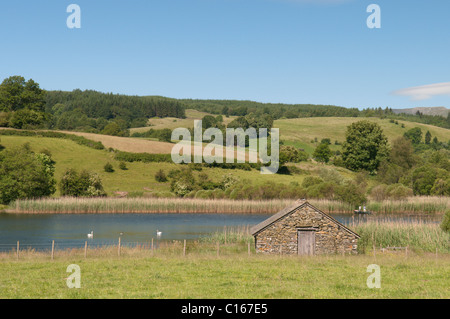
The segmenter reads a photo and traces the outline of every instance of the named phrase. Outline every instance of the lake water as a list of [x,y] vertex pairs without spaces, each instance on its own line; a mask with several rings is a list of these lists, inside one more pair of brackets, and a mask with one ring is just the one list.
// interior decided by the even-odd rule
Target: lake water
[[[223,231],[226,225],[227,229],[257,225],[271,215],[221,214],[42,214],[32,215],[0,214],[0,251],[9,251],[15,248],[18,240],[21,248],[49,249],[53,239],[58,248],[84,247],[86,239],[90,246],[112,245],[117,243],[119,236],[124,245],[136,243],[150,243],[153,237],[157,242],[156,230],[162,231],[162,236],[158,241],[165,240],[194,240],[218,231]],[[356,216],[348,215],[331,215],[343,224],[348,224],[354,218],[375,218],[371,216]],[[392,219],[418,219],[424,222],[438,222],[433,219],[421,217],[408,217],[402,216],[391,216]],[[94,239],[88,239],[86,235],[92,231],[94,232]]]

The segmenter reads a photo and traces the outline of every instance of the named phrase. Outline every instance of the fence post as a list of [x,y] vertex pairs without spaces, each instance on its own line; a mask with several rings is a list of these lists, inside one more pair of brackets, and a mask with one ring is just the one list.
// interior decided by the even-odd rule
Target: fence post
[[118,255],[120,258],[121,252],[121,237],[119,237],[118,248]]
[[226,246],[227,242],[227,228],[225,224],[224,229],[225,227],[224,231],[224,235],[225,237],[224,240],[225,238],[224,242]]
[[86,259],[87,257],[87,241],[85,241],[84,256]]
[[52,247],[51,256],[51,260],[54,260],[54,245],[55,241],[53,239],[52,241]]
[[217,242],[217,256],[221,255],[220,254],[220,244],[221,243]]
[[184,240],[183,257],[184,256],[186,256],[186,240]]
[[153,240],[154,240],[152,237],[151,246],[151,254],[153,258],[154,252],[154,247]]
[[373,254],[376,259],[376,252],[375,243],[376,245],[375,237],[374,233],[372,233],[373,250]]
[[17,261],[19,258],[19,251],[20,247],[19,249],[20,245],[19,247],[19,241],[17,241]]

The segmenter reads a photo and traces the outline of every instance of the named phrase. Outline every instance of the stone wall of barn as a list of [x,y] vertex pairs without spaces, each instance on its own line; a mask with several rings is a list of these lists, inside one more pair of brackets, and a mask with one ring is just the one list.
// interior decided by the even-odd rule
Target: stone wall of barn
[[306,205],[290,213],[268,226],[255,236],[255,245],[257,253],[276,254],[280,254],[280,246],[282,254],[297,254],[298,244],[298,229],[315,229],[315,255],[326,254],[357,254],[357,243],[358,237],[353,234],[326,216],[310,207]]

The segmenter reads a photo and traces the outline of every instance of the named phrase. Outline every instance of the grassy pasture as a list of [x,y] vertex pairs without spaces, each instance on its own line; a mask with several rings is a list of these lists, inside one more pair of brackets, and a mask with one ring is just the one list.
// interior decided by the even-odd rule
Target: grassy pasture
[[[342,149],[340,145],[333,145],[336,140],[343,144],[345,140],[346,127],[357,121],[364,120],[368,120],[379,124],[391,143],[396,138],[403,135],[406,131],[412,128],[417,127],[421,128],[424,136],[428,129],[433,137],[437,137],[441,141],[448,141],[450,138],[450,131],[447,129],[425,124],[417,123],[406,121],[398,121],[399,124],[390,123],[389,119],[370,118],[332,117],[319,117],[315,118],[281,119],[274,121],[274,128],[280,128],[280,139],[284,141],[286,145],[291,145],[302,149],[311,154],[323,138],[330,138],[332,145],[329,147],[334,151]],[[154,129],[185,127],[188,128],[193,127],[193,120],[200,119],[208,113],[191,110],[186,110],[187,119],[163,118],[150,119],[149,121]],[[131,133],[136,132],[140,132],[148,130],[151,127],[130,129]],[[226,124],[232,121],[235,117],[223,118]],[[318,142],[311,143],[316,137]],[[404,129],[400,126],[404,124]]]
[[[246,247],[233,245],[221,246],[220,257],[215,252],[215,245],[210,245],[209,251],[199,251],[194,244],[189,243],[186,257],[182,255],[183,245],[179,243],[170,249],[157,251],[153,257],[148,249],[123,249],[120,258],[117,254],[117,248],[112,247],[101,255],[93,255],[94,251],[89,250],[86,260],[81,251],[57,252],[53,261],[46,255],[25,251],[18,261],[13,254],[0,256],[0,298],[91,298],[150,298],[155,299],[174,298],[225,299],[244,298],[280,299],[296,298],[450,298],[450,254],[411,254],[407,257],[402,253],[378,253],[374,255],[340,256],[288,257],[254,255],[248,256]],[[78,264],[81,270],[81,289],[69,289],[65,283],[69,274],[65,270],[69,264]],[[367,267],[372,264],[380,265],[381,289],[368,289],[367,284],[368,274]]]
[[[388,138],[391,143],[397,137],[402,136],[408,130],[415,127],[420,127],[424,135],[429,130],[433,137],[435,136],[441,141],[448,141],[450,138],[450,130],[430,125],[405,121],[398,121],[399,124],[390,123],[389,119],[369,118],[331,117],[327,118],[316,118],[283,119],[274,121],[274,127],[280,128],[280,139],[285,140],[292,145],[303,148],[308,152],[312,152],[318,143],[311,143],[316,137],[319,143],[323,138],[330,138],[332,144],[330,149],[336,150],[341,147],[333,145],[336,140],[342,143],[345,141],[345,135],[347,127],[353,123],[362,120],[368,120],[376,123],[380,125],[384,133]],[[400,127],[403,123],[405,128]]]
[[[182,127],[187,128],[193,128],[194,124],[194,120],[199,120],[207,115],[218,116],[205,112],[203,112],[192,109],[188,109],[184,112],[186,113],[186,118],[182,119],[170,117],[164,118],[153,118],[149,119],[148,123],[149,127],[135,128],[130,129],[130,133],[141,132],[145,132],[151,128],[156,129],[162,129],[166,128],[173,129]],[[224,115],[223,120],[226,125],[236,118],[235,116],[225,117]]]
[[[169,163],[144,163],[140,162],[126,163],[128,170],[121,170],[118,168],[119,162],[115,160],[113,154],[105,150],[96,150],[77,144],[73,141],[54,138],[33,137],[11,136],[1,136],[1,144],[6,148],[20,145],[29,142],[32,150],[38,152],[45,148],[51,151],[53,158],[56,162],[55,177],[58,182],[66,168],[73,168],[78,170],[85,169],[99,174],[102,180],[106,191],[110,196],[117,192],[132,192],[149,193],[168,192],[170,188],[169,183],[157,183],[154,178],[156,172],[160,169],[164,170],[166,174],[173,169],[179,169],[181,165]],[[218,168],[203,168],[203,172],[207,173],[212,180],[220,180],[222,176],[230,173],[236,176],[243,180],[246,179],[250,180],[256,185],[273,180],[273,176],[260,174],[258,170],[245,171],[243,170],[230,170]],[[280,175],[276,177],[278,183],[289,183],[295,181],[302,183],[304,176],[297,175]],[[130,145],[136,142],[152,142],[136,139],[126,138],[110,137],[114,139],[125,139],[124,145]],[[115,169],[114,173],[105,173],[103,167],[107,162],[111,163]],[[110,138],[109,136],[99,135],[95,135],[102,138]],[[165,143],[172,147],[175,144]]]

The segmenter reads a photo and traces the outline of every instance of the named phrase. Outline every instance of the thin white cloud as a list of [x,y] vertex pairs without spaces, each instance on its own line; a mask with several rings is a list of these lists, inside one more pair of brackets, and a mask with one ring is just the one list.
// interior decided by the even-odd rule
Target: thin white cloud
[[443,83],[439,83],[433,84],[414,87],[408,88],[403,89],[392,92],[393,95],[409,96],[412,100],[417,101],[430,99],[435,96],[442,95],[450,95],[450,82]]

